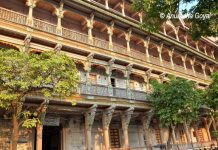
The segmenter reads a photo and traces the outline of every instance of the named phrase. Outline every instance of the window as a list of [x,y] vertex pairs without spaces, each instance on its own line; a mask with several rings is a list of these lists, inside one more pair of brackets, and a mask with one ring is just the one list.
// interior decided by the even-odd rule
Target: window
[[111,148],[120,148],[120,142],[119,129],[110,129],[110,136]]
[[111,78],[111,83],[112,87],[116,87],[116,83],[115,80],[116,82],[115,78]]
[[97,76],[94,74],[90,74],[89,76],[89,80],[91,84],[96,84],[97,80]]

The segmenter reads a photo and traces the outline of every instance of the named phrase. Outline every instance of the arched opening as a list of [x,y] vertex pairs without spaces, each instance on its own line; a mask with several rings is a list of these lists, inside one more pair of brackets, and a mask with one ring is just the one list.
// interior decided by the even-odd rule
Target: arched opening
[[141,91],[145,91],[146,89],[146,84],[143,77],[140,75],[132,73],[133,74],[130,74],[129,88],[133,90]]
[[113,32],[113,50],[116,52],[118,52],[126,55],[127,53],[127,49],[126,47],[127,43],[125,39],[125,35],[124,31],[118,30],[120,29],[115,28]]
[[111,83],[112,87],[121,88],[126,88],[126,78],[124,76],[124,72],[122,70],[114,69],[112,70]]
[[103,66],[95,64],[94,63],[91,67],[91,71],[89,75],[89,79],[88,79],[91,84],[106,85],[108,85],[108,78],[106,74],[106,68]]

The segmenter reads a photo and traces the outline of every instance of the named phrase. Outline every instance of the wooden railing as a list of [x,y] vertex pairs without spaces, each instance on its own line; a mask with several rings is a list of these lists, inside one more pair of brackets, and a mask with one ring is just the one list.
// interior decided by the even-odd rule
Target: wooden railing
[[[16,12],[0,7],[0,19],[1,19],[17,23],[19,24],[26,25],[27,20],[27,16],[23,14]],[[68,39],[88,44],[88,35],[72,30],[64,28],[62,28],[62,36]],[[34,17],[33,22],[33,28],[46,32],[54,34],[57,34],[57,25],[52,24],[42,20],[36,19]],[[93,45],[97,47],[109,50],[109,42],[98,38],[93,38]],[[166,67],[167,68],[172,69],[171,65],[168,61],[163,61],[163,64],[161,64],[159,58],[154,57],[150,54],[150,62],[153,64]],[[131,50],[130,52],[130,56],[136,59],[138,59],[143,61],[147,61],[145,56],[146,54],[135,50]],[[124,55],[128,55],[126,47],[113,43],[113,51]],[[175,64],[174,68],[175,70],[180,72],[185,73],[185,72],[184,68]],[[206,79],[205,78],[203,74],[196,74],[196,76],[202,79]],[[187,73],[193,75],[193,71],[188,70]],[[211,78],[207,77],[206,77],[207,80]]]
[[96,38],[93,38],[93,45],[97,47],[104,48],[102,49],[107,49],[108,51],[109,47],[109,42],[108,41]]
[[56,34],[56,30],[57,26],[51,23],[46,22],[39,19],[35,19],[34,17],[33,22],[33,27],[39,30],[40,30],[51,33]]
[[15,12],[4,8],[0,7],[0,18],[8,21],[14,22],[16,23],[25,25],[26,24],[27,16],[20,13]]
[[146,99],[147,93],[142,91],[133,90],[122,88],[113,87],[109,87],[104,85],[94,84],[81,83],[80,82],[78,91],[80,94],[91,95],[101,96],[112,97],[121,98],[135,100],[141,101],[145,101]]
[[127,48],[122,46],[115,43],[113,43],[113,49],[115,52],[120,53],[126,55],[127,55]]
[[62,36],[71,40],[78,41],[79,42],[86,43],[87,45],[88,41],[88,35],[74,31],[69,29],[63,28],[62,29]]

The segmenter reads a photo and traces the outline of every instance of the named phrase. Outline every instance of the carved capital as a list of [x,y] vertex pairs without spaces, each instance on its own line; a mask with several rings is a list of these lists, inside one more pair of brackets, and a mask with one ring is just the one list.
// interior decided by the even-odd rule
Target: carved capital
[[163,82],[166,75],[166,73],[163,73],[159,76],[161,83]]
[[59,43],[57,44],[56,45],[54,49],[56,51],[60,51],[63,45]]
[[121,118],[122,128],[123,130],[127,130],[128,128],[129,122],[130,124],[131,115],[133,114],[134,108],[132,107],[126,110],[126,111],[121,114]]
[[25,38],[24,42],[25,50],[26,51],[28,51],[30,46],[30,42],[32,38],[32,35],[28,34]]
[[87,24],[86,24],[89,29],[92,29],[93,28],[94,20],[94,14],[93,13],[89,16],[91,17],[86,18],[86,20]]
[[126,66],[126,70],[125,77],[128,78],[129,78],[130,75],[132,70],[133,64],[130,64]]
[[108,68],[107,66],[106,73],[107,75],[111,76],[112,72],[112,69],[115,59],[111,59],[108,63]]
[[37,7],[36,6],[36,4],[37,0],[27,0],[26,3],[26,5],[30,7],[31,8]]
[[154,115],[154,111],[152,108],[150,111],[146,112],[144,116],[142,118],[143,129],[146,131],[148,130],[152,119]]
[[85,126],[86,130],[90,130],[93,124],[96,112],[97,105],[96,104],[91,107],[89,109],[85,114]]
[[150,69],[146,71],[146,75],[148,82],[150,80],[152,71],[151,69]]
[[161,44],[157,46],[158,53],[161,53],[163,48],[163,43],[159,43]]
[[132,29],[128,29],[128,32],[125,33],[125,38],[127,42],[130,42],[131,37]]
[[112,118],[112,115],[115,109],[115,106],[113,105],[111,106],[104,111],[103,114],[102,123],[103,121],[103,128],[105,129],[109,128],[110,123]]
[[94,58],[94,54],[92,53],[91,53],[87,56],[87,60],[84,65],[84,70],[86,71],[90,71],[91,69],[91,65]]

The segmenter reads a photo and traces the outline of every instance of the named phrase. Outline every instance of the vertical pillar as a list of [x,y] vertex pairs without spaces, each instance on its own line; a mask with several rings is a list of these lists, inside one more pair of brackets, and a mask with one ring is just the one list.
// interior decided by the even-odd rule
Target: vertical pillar
[[146,87],[146,91],[150,91],[150,85],[149,81],[150,83],[151,74],[152,70],[150,68],[147,72],[146,70],[146,79],[147,83]]
[[143,13],[141,12],[138,13],[140,23],[144,22],[143,21]]
[[199,51],[199,44],[198,46],[199,42],[197,40],[195,43],[197,51]]
[[90,150],[94,149],[92,147],[91,139],[92,141],[91,135],[91,131],[95,116],[96,112],[97,105],[93,105],[93,106],[89,108],[89,109],[85,114],[85,124],[86,140],[86,150]]
[[174,47],[172,50],[168,50],[168,52],[170,59],[172,69],[174,69],[174,64],[173,59]]
[[192,143],[191,142],[191,138],[190,134],[189,130],[190,132],[189,127],[189,123],[184,123],[184,128],[187,140],[188,144]]
[[187,68],[186,63],[187,54],[181,56],[183,64],[183,66],[186,72],[187,72]]
[[175,32],[177,41],[179,41],[179,34],[178,36],[179,32],[179,27],[177,27],[176,29],[175,27]]
[[211,75],[214,71],[214,66],[210,66],[209,69]]
[[57,25],[56,32],[58,35],[62,35],[62,27],[61,20],[64,16],[64,11],[63,10],[64,4],[61,0],[60,5],[60,7],[56,9],[54,13],[57,17]]
[[132,30],[130,28],[126,34],[125,32],[125,39],[127,43],[127,51],[129,54],[131,50],[130,46],[130,42]]
[[131,98],[131,91],[129,85],[130,73],[131,75],[132,67],[134,65],[130,64],[126,67],[126,74],[125,72],[126,82],[127,96],[127,98]]
[[185,42],[187,46],[189,45],[188,42],[188,35],[186,34],[184,38],[185,38]]
[[164,23],[163,27],[163,31],[165,35],[167,35],[166,30],[166,23]]
[[43,131],[43,125],[41,124],[37,124],[36,129],[36,150],[42,150],[42,145]]
[[26,24],[30,26],[33,26],[33,8],[37,7],[36,6],[36,1],[34,0],[28,0],[26,3],[27,6],[29,7],[27,19],[27,23]]
[[91,70],[91,66],[93,59],[94,55],[95,54],[91,53],[87,56],[87,61],[85,63],[84,69],[86,72],[86,93],[89,94],[90,94],[90,84],[91,84],[89,80],[89,75]]
[[31,38],[32,40],[32,35],[28,34],[25,38],[24,43],[24,50],[26,53],[29,49],[30,45]]
[[206,47],[206,45],[203,47],[205,55],[208,55]]
[[128,127],[130,122],[131,116],[133,113],[134,108],[132,107],[126,110],[126,111],[121,114],[121,120],[123,133],[124,137],[123,148],[129,148],[129,144]]
[[112,115],[115,109],[115,106],[113,105],[111,106],[104,111],[103,114],[102,123],[103,121],[103,128],[104,140],[105,150],[109,150],[110,149],[110,145],[109,132],[109,127],[112,117]]
[[124,15],[125,17],[125,1],[123,0],[122,1],[120,5],[123,17]]
[[89,18],[86,18],[87,25],[86,23],[88,30],[88,42],[89,44],[93,44],[93,37],[92,32],[94,21],[94,14],[91,14]]
[[145,142],[147,150],[152,150],[152,147],[150,146],[152,145],[151,141],[152,143],[151,138],[151,133],[149,129],[150,123],[152,118],[154,114],[153,110],[151,110],[145,114],[146,115],[142,117],[142,121],[145,138]]
[[214,50],[212,50],[211,52],[211,56],[214,60],[215,59],[214,52]]
[[39,109],[40,115],[39,113],[39,118],[41,122],[39,123],[37,123],[36,130],[36,150],[42,150],[42,146],[43,130],[43,123],[45,118],[47,107],[48,109],[49,100],[46,99],[41,105]]
[[108,0],[105,0],[105,5],[106,9],[110,9],[109,8]]
[[195,62],[195,58],[194,58],[191,60],[190,61],[194,75],[196,75],[195,68],[194,69]]
[[108,67],[107,68],[106,73],[108,77],[108,92],[109,96],[113,96],[113,88],[111,84],[111,81],[112,69],[115,59],[111,59],[108,63]]
[[151,37],[147,37],[147,40],[144,41],[144,45],[146,52],[146,59],[149,63],[150,61],[149,48],[150,38]]
[[202,64],[201,65],[203,71],[204,77],[206,80],[207,75],[206,74],[206,62]]
[[157,51],[158,49],[159,58],[161,65],[163,65],[162,54],[163,43],[162,42],[159,46],[158,44]]
[[211,140],[210,130],[211,123],[210,121],[208,125],[207,118],[204,118],[205,130],[206,128],[208,138],[210,142],[212,139]]
[[113,50],[113,40],[112,39],[114,27],[114,22],[112,22],[111,21],[110,26],[107,27],[107,32],[109,36],[109,49],[112,50]]

